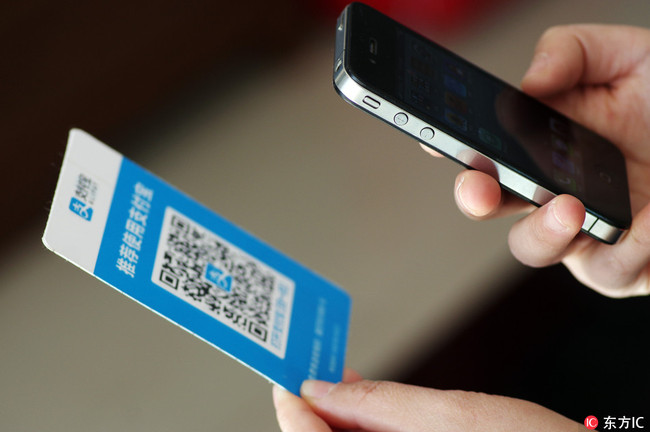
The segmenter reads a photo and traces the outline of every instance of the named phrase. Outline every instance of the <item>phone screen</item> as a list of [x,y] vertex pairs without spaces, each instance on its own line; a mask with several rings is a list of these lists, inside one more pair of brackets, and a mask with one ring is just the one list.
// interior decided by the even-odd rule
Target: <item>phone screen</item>
[[351,76],[390,102],[405,109],[457,139],[468,144],[486,156],[507,166],[556,194],[567,193],[578,197],[588,208],[621,227],[628,227],[630,220],[625,163],[620,151],[603,138],[440,46],[369,8],[353,8],[347,57]]

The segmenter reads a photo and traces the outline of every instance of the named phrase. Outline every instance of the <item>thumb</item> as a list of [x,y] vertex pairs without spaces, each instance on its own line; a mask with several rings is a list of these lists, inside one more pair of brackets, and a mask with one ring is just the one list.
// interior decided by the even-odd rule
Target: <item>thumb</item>
[[331,426],[337,428],[379,432],[396,431],[423,431],[434,430],[440,432],[461,430],[466,431],[500,432],[504,430],[531,431],[578,431],[584,429],[581,425],[536,404],[506,397],[459,391],[444,391],[390,382],[361,380],[356,382],[332,384],[320,381],[305,381],[301,389],[302,396],[316,413]]
[[432,411],[445,412],[436,408],[436,396],[440,391],[390,382],[362,380],[352,383],[340,383],[336,384],[320,381],[305,381],[301,388],[301,395],[311,406],[314,411],[324,420],[333,427],[345,429],[358,429],[377,432],[399,430],[427,430],[424,414]]

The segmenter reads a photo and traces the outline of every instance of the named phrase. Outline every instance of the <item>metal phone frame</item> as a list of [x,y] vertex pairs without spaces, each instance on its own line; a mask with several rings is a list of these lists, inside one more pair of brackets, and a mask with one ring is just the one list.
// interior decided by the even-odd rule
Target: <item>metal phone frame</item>
[[[535,205],[542,207],[557,195],[499,162],[494,160],[403,109],[386,100],[362,86],[349,75],[346,65],[346,32],[349,10],[347,6],[337,20],[336,45],[334,63],[334,85],[336,90],[346,101],[408,134],[420,142],[468,168],[476,169],[491,175],[507,190]],[[625,230],[610,224],[587,210],[582,228],[583,232],[601,241],[611,244],[615,243]]]

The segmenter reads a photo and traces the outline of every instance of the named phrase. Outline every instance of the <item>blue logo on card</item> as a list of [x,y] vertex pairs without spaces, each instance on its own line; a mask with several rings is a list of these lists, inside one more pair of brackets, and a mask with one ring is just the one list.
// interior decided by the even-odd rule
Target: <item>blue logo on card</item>
[[76,214],[88,221],[90,221],[92,217],[93,213],[93,209],[89,206],[78,199],[74,197],[72,197],[70,202],[69,209]]
[[208,263],[206,267],[205,275],[205,279],[217,286],[225,291],[230,292],[232,284],[232,277],[224,273],[224,271],[216,267],[212,264]]

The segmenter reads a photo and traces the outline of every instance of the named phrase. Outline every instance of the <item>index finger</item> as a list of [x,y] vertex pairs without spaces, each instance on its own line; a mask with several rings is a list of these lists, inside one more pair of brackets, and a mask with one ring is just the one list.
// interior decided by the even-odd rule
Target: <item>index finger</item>
[[438,152],[432,148],[422,143],[419,143],[422,149],[426,152],[432,156],[440,158],[444,157],[444,155]]
[[[331,428],[321,418],[316,415],[312,409],[303,399],[276,385],[273,388],[273,400],[276,411],[276,417],[280,427],[283,432],[300,432],[304,431],[323,432],[331,432]],[[354,383],[362,380],[361,375],[353,369],[345,368],[342,381],[345,383]]]
[[276,385],[273,388],[273,400],[276,412],[276,417],[281,430],[284,432],[300,432],[304,431],[325,432],[332,432],[327,423],[314,413],[310,407],[303,399]]

